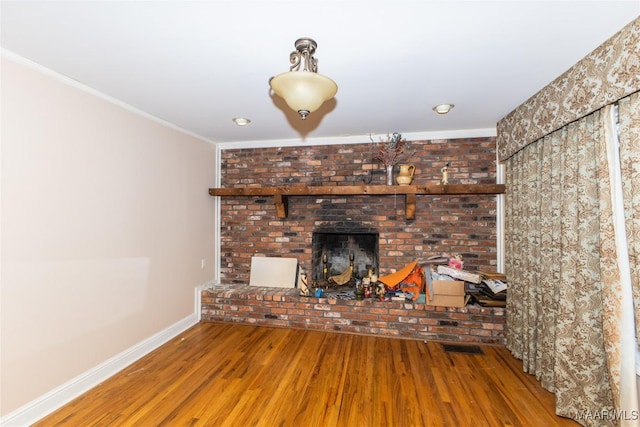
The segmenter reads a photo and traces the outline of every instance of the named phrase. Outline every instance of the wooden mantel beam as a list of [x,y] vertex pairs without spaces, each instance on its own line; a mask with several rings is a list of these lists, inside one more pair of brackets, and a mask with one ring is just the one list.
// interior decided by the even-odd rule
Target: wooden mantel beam
[[421,186],[411,185],[403,186],[393,185],[389,186],[385,185],[329,186],[308,186],[296,185],[280,187],[254,187],[232,188],[210,188],[208,193],[212,196],[232,197],[245,196],[272,196],[276,195],[289,196],[324,195],[401,195],[405,194],[426,195],[440,195],[491,194],[502,194],[506,191],[504,184],[455,184],[453,185],[431,185]]
[[287,196],[316,196],[335,195],[339,196],[358,195],[382,196],[387,195],[405,195],[405,219],[414,219],[416,208],[416,195],[483,195],[502,194],[506,191],[504,184],[476,184],[464,185],[456,184],[454,185],[429,185],[423,186],[409,185],[405,186],[389,185],[321,186],[310,186],[296,185],[281,187],[255,187],[233,188],[210,188],[208,193],[212,196],[231,197],[238,197],[273,196],[277,218],[287,218]]

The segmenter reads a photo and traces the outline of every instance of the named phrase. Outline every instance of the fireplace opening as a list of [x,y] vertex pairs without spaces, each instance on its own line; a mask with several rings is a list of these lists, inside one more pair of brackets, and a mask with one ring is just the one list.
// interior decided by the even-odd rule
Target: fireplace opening
[[312,279],[319,281],[324,280],[324,267],[326,262],[328,276],[338,275],[346,270],[353,261],[354,277],[362,277],[366,276],[368,269],[372,268],[378,273],[378,247],[379,233],[375,232],[312,232]]

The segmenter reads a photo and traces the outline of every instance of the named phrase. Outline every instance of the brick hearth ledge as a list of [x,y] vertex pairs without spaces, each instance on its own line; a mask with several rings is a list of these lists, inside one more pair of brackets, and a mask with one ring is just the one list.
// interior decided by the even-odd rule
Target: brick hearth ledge
[[380,301],[368,299],[362,301],[341,299],[306,297],[299,296],[299,290],[294,288],[271,288],[240,285],[210,285],[201,292],[201,312],[203,321],[228,322],[277,327],[327,331],[414,339],[506,345],[506,317],[504,308],[482,307],[474,304],[459,308],[449,307],[437,307],[411,302]]

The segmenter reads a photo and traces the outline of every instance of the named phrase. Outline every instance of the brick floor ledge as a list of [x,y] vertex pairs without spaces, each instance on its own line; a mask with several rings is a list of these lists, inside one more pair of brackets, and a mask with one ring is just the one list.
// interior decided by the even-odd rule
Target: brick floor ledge
[[505,309],[472,305],[460,308],[450,307],[437,307],[411,302],[378,301],[370,299],[360,301],[328,298],[303,297],[298,295],[298,289],[270,288],[236,285],[211,285],[201,292],[202,321],[230,322],[289,328],[316,330],[416,339],[506,345],[506,322]]

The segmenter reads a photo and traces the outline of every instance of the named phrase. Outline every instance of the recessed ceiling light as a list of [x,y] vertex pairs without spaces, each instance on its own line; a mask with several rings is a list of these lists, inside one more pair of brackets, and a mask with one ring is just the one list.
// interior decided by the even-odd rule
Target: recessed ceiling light
[[433,107],[433,111],[434,111],[439,114],[447,114],[454,106],[454,104],[440,104]]
[[239,118],[234,118],[232,119],[235,124],[239,126],[245,126],[251,123],[251,120],[250,120],[246,118],[237,117]]

